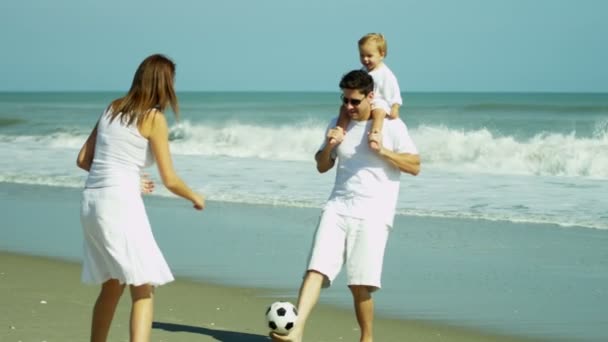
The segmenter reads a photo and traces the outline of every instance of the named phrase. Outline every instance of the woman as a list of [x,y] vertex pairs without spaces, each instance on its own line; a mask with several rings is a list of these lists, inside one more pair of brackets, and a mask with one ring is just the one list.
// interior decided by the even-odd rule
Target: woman
[[132,301],[130,324],[130,341],[149,341],[152,328],[154,287],[170,282],[174,278],[153,236],[141,196],[140,187],[140,176],[142,169],[156,162],[163,183],[171,192],[192,202],[195,209],[202,210],[205,205],[204,198],[190,189],[178,176],[174,169],[169,149],[167,120],[162,112],[170,105],[177,118],[178,104],[174,88],[175,64],[164,55],[153,55],[146,58],[137,69],[129,92],[109,105],[79,152],[77,163],[79,167],[89,172],[83,193],[81,208],[81,219],[84,236],[83,282],[101,284],[101,291],[94,306],[91,331],[91,342],[106,341],[114,313],[125,286],[129,285]]

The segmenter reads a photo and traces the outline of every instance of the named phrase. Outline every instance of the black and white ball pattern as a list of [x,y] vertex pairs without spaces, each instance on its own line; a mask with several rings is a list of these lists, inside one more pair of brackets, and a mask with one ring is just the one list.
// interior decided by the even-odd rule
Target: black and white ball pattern
[[275,333],[283,335],[287,335],[289,332],[295,325],[298,314],[296,307],[292,303],[288,302],[283,302],[279,301],[271,304],[266,311],[266,320],[269,328]]

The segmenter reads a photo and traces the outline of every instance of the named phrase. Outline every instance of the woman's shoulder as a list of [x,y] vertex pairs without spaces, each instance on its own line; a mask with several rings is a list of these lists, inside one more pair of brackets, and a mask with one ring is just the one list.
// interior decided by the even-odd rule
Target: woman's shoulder
[[143,119],[146,120],[151,120],[149,121],[154,122],[157,120],[161,120],[166,122],[166,118],[164,112],[162,111],[158,108],[153,108],[143,114]]
[[142,116],[138,124],[138,127],[141,135],[147,138],[150,136],[152,132],[156,130],[160,127],[167,127],[167,122],[166,118],[164,114],[160,109],[156,108],[152,108]]

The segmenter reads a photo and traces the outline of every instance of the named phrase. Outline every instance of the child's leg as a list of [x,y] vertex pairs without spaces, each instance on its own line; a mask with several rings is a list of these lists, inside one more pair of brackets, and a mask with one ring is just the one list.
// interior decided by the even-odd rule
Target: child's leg
[[342,131],[346,131],[349,121],[350,123],[350,118],[346,112],[346,110],[345,106],[341,106],[337,123],[337,127],[340,127],[344,130]]
[[102,284],[102,288],[94,306],[93,313],[91,331],[91,342],[106,342],[114,314],[124,289],[124,285],[121,285],[117,279],[111,279]]
[[373,330],[374,308],[374,304],[368,287],[360,285],[355,286],[351,284],[350,288],[353,298],[356,316],[361,332],[360,342],[369,342],[373,341]]
[[389,119],[394,120],[392,119],[396,119],[400,117],[399,113],[400,105],[398,104],[393,104],[389,113],[387,113]]
[[284,341],[301,342],[303,337],[304,328],[307,320],[314,307],[318,301],[324,278],[323,274],[313,271],[308,271],[302,283],[300,290],[297,307],[298,309],[298,316],[296,324],[292,331],[286,336],[271,334],[272,340],[275,341]]
[[131,286],[130,289],[132,301],[130,324],[130,341],[133,342],[140,342],[138,341],[146,342],[150,341],[151,329],[152,328],[153,314],[154,287],[150,285],[143,285],[139,286]]
[[[387,114],[383,109],[379,108],[374,108],[371,113],[372,117],[372,126],[370,134],[371,133],[381,133],[382,131],[384,120]],[[376,151],[379,147],[376,142],[370,142],[370,147]]]
[[346,112],[345,107],[346,106],[341,106],[340,109],[339,116],[338,118],[336,127],[340,127],[345,132],[347,127],[350,120],[350,119]]

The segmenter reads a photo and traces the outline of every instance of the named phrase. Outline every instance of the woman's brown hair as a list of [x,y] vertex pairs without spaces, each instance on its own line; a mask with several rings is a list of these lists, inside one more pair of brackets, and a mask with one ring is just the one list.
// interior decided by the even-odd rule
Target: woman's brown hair
[[144,117],[155,109],[163,112],[167,106],[171,106],[176,118],[178,118],[179,112],[179,108],[176,94],[174,89],[175,65],[168,57],[160,54],[156,54],[148,57],[140,64],[134,76],[130,90],[124,97],[114,100],[111,105],[111,120],[118,118],[127,125],[131,125]]

